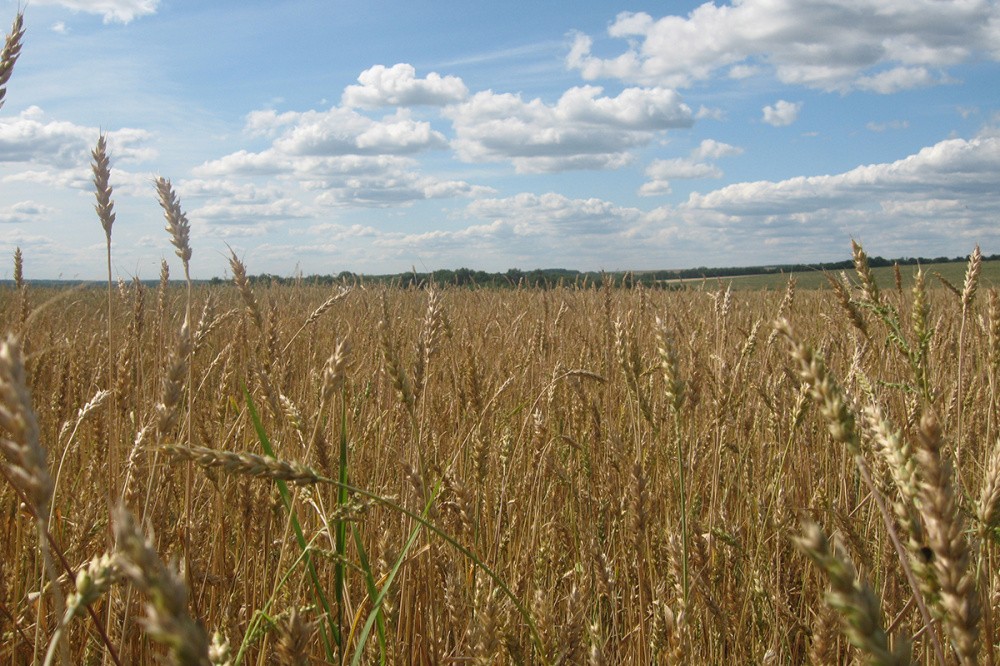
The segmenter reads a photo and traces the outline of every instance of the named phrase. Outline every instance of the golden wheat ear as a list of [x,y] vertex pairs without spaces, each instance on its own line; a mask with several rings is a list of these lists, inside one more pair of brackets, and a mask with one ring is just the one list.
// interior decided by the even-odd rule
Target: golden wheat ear
[[11,76],[14,65],[20,54],[24,32],[23,23],[23,12],[19,12],[14,19],[11,31],[7,34],[2,52],[0,52],[0,108],[2,108],[6,92],[6,85]]

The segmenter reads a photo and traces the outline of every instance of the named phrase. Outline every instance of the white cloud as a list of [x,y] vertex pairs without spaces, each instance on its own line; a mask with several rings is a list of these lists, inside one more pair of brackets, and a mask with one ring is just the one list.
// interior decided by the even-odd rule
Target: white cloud
[[246,196],[274,196],[273,191],[264,191],[241,180],[247,178],[270,177],[297,183],[303,192],[315,192],[311,198],[317,205],[339,207],[385,207],[407,205],[416,201],[445,198],[487,196],[495,192],[492,188],[474,185],[464,181],[442,179],[420,173],[412,158],[390,155],[355,155],[320,157],[298,157],[285,153],[279,148],[271,148],[259,153],[240,151],[202,165],[194,170],[197,193],[210,194],[214,190],[227,193],[235,199],[237,191]]
[[105,23],[117,22],[126,24],[139,17],[154,14],[158,8],[159,0],[33,0],[36,5],[58,5],[74,11],[101,15]]
[[557,193],[550,192],[543,194],[523,193],[505,198],[479,199],[469,204],[466,209],[468,215],[495,223],[499,222],[509,226],[517,235],[530,236],[541,234],[556,235],[565,240],[578,235],[605,235],[620,232],[623,226],[640,218],[642,213],[638,209],[621,207],[607,201],[595,198],[583,199],[572,199]]
[[249,114],[247,125],[249,130],[255,133],[278,131],[279,135],[274,144],[275,149],[286,155],[299,156],[378,155],[399,155],[446,147],[447,143],[444,136],[431,128],[428,122],[414,120],[403,110],[378,120],[373,120],[350,109],[335,107],[327,111],[288,112],[280,115],[272,111],[259,111]]
[[995,212],[1000,204],[1000,195],[995,188],[995,174],[1000,168],[1000,132],[989,128],[973,138],[944,140],[897,161],[856,167],[842,173],[781,180],[737,183],[704,193],[694,193],[680,205],[667,205],[648,211],[632,229],[631,243],[645,248],[646,254],[660,247],[664,257],[677,256],[689,266],[695,257],[701,266],[732,265],[736,256],[743,265],[767,264],[792,256],[801,261],[827,261],[847,253],[847,238],[861,238],[869,250],[887,256],[926,256],[930,251],[951,256],[968,252],[976,242],[984,246],[1000,244],[1000,231],[995,224]]
[[204,205],[191,211],[189,215],[192,221],[204,221],[211,224],[237,225],[252,222],[309,218],[313,214],[301,202],[288,198],[280,198],[267,201],[255,202],[215,201]]
[[722,109],[715,107],[708,107],[701,105],[695,115],[695,118],[699,120],[706,119],[721,121],[725,119],[725,113]]
[[[0,163],[24,163],[54,167],[62,169],[86,167],[90,163],[92,150],[101,131],[99,128],[82,126],[66,121],[46,120],[44,112],[37,107],[30,107],[14,118],[0,118]],[[144,130],[125,128],[107,133],[113,168],[118,161],[129,162],[145,161],[155,156],[155,151],[144,145],[151,137],[150,133]]]
[[764,71],[762,67],[754,65],[742,64],[737,64],[730,68],[728,74],[729,78],[736,79],[746,79],[760,74]]
[[258,152],[241,150],[203,164],[192,171],[201,182],[200,187],[231,187],[245,179],[270,177],[280,181],[297,183],[303,192],[317,192],[310,195],[313,204],[338,207],[383,207],[407,205],[415,201],[440,198],[483,196],[494,191],[462,181],[437,178],[421,174],[413,156],[421,152],[448,147],[444,135],[432,128],[429,122],[415,120],[405,108],[375,120],[347,107],[334,107],[328,110],[278,113],[273,110],[254,111],[247,116],[246,129],[250,135],[271,139],[270,146]]
[[630,149],[650,143],[657,134],[669,128],[688,127],[694,122],[691,110],[674,91],[662,88],[628,88],[615,97],[600,97],[601,87],[587,86],[572,88],[565,92],[555,105],[549,105],[537,98],[526,102],[518,95],[489,91],[479,92],[466,102],[448,108],[445,112],[453,121],[456,137],[452,144],[461,160],[472,162],[511,161],[520,172],[556,171],[585,168],[617,168],[631,160]]
[[723,68],[734,78],[749,76],[763,68],[774,72],[779,80],[829,91],[867,89],[885,93],[940,82],[930,72],[979,57],[1000,59],[995,33],[1000,22],[1000,4],[985,1],[941,2],[934,0],[863,0],[835,3],[824,0],[744,0],[730,4],[704,3],[685,16],[671,15],[656,19],[645,13],[620,13],[608,30],[609,36],[629,40],[629,47],[620,55],[605,59],[591,54],[593,41],[588,35],[577,35],[566,59],[569,66],[578,69],[585,79],[615,78],[647,85],[685,87],[714,76]]
[[402,170],[392,170],[380,174],[363,177],[353,176],[337,179],[326,179],[319,188],[323,191],[316,197],[316,204],[338,207],[384,207],[406,205],[416,201],[447,198],[488,196],[496,192],[491,188],[472,185],[464,181],[443,180]]
[[196,197],[225,198],[235,202],[244,203],[250,203],[280,199],[283,195],[282,189],[270,184],[262,186],[248,182],[240,182],[227,178],[209,179],[194,178],[196,179],[186,179],[175,184],[177,189],[185,198]]
[[779,100],[773,105],[768,105],[763,108],[763,122],[776,127],[787,126],[793,123],[797,120],[802,104],[789,102],[785,100]]
[[715,159],[719,158],[739,155],[743,153],[743,149],[732,145],[710,139],[704,139],[692,153],[692,157],[698,159]]
[[609,247],[626,247],[633,228],[642,221],[642,213],[638,209],[622,207],[601,199],[574,199],[550,192],[545,194],[522,193],[509,197],[482,199],[471,202],[462,213],[474,222],[460,229],[434,229],[410,233],[388,232],[364,226],[331,224],[317,225],[309,230],[320,241],[300,248],[303,252],[344,253],[346,249],[370,261],[406,266],[417,262],[436,267],[470,266],[481,270],[505,270],[513,266],[524,268],[564,266],[598,268],[608,266],[608,261],[618,266],[619,257],[607,251]]
[[35,201],[27,200],[13,204],[4,209],[0,208],[0,224],[15,224],[29,222],[37,222],[48,218],[57,211],[53,208],[44,204]]
[[810,212],[829,207],[845,208],[890,200],[894,197],[909,199],[961,199],[965,196],[999,198],[1000,194],[995,193],[995,175],[1000,168],[1000,136],[985,134],[972,139],[950,139],[922,149],[917,153],[894,162],[861,166],[840,174],[793,178],[779,182],[763,181],[733,184],[705,195],[692,194],[686,205],[692,208],[712,209],[734,215],[764,215]]
[[372,108],[384,106],[411,106],[420,105],[441,106],[462,101],[468,96],[468,90],[460,78],[453,76],[442,76],[434,72],[422,79],[416,77],[415,69],[411,64],[400,63],[388,68],[383,65],[376,65],[362,72],[357,79],[361,85],[349,85],[343,93],[342,102],[345,106]]
[[649,180],[640,187],[639,194],[645,196],[668,194],[672,191],[670,181],[680,179],[720,178],[724,173],[711,161],[719,158],[738,155],[744,152],[741,148],[706,138],[693,150],[688,158],[659,159],[652,162],[645,172]]
[[69,30],[64,21],[59,21],[52,25],[51,29],[52,31],[63,35],[68,34]]
[[882,94],[890,94],[904,90],[933,85],[944,81],[943,77],[935,78],[926,67],[896,67],[895,68],[868,76],[859,77],[856,81],[856,85],[859,89],[871,91]]

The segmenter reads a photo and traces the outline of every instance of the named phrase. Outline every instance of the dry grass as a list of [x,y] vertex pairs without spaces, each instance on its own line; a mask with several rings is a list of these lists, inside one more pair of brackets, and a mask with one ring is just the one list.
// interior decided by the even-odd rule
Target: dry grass
[[[610,284],[540,290],[357,289],[251,284],[242,260],[231,254],[232,287],[200,287],[188,280],[189,225],[169,180],[155,186],[186,281],[175,287],[165,261],[155,299],[140,282],[68,292],[26,286],[20,250],[14,255],[16,281],[0,301],[8,336],[0,348],[0,592],[0,663],[237,664],[300,663],[831,663],[995,663],[1000,576],[996,567],[1000,497],[997,384],[1000,371],[1000,297],[977,298],[980,258],[973,250],[962,289],[929,288],[922,273],[880,286],[862,248],[854,244],[855,275],[830,278],[831,289],[780,292],[619,289]],[[111,256],[111,161],[100,138],[93,157],[98,208]],[[20,47],[20,21],[5,45],[0,85],[6,84]]]

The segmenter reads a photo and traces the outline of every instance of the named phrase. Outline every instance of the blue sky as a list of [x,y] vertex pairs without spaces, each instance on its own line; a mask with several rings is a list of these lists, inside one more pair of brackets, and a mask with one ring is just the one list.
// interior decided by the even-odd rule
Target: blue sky
[[[115,276],[156,278],[162,257],[176,266],[152,184],[157,175],[172,179],[192,225],[192,273],[197,277],[225,276],[227,244],[243,257],[251,273],[379,273],[464,267],[486,270],[546,267],[619,270],[843,260],[853,237],[880,256],[963,256],[978,242],[987,254],[1000,251],[1000,2],[983,0],[744,0],[740,2],[419,2],[99,0],[31,0],[25,15],[27,34],[0,115],[0,254],[22,247],[28,278],[98,279],[105,273],[103,230],[94,213],[88,156],[102,130],[109,134],[117,218],[112,232]],[[0,0],[6,31],[19,3]]]

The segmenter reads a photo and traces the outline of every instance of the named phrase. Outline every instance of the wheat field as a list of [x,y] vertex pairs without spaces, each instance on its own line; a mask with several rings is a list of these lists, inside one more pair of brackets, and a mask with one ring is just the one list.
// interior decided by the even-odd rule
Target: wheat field
[[[14,284],[0,289],[0,473],[0,664],[92,664],[453,663],[608,664],[995,663],[1000,582],[996,562],[1000,499],[997,385],[1000,368],[1000,295],[980,286],[981,254],[973,249],[962,283],[946,289],[920,272],[897,272],[891,284],[878,283],[859,244],[852,247],[856,270],[814,290],[733,291],[724,283],[655,290],[601,284],[498,290],[353,284],[330,287],[252,283],[239,256],[230,256],[231,286],[198,286],[187,275],[193,248],[183,206],[168,179],[155,184],[176,256],[163,263],[159,286],[113,281],[114,171],[102,136],[93,155],[97,216],[107,240],[108,285],[58,289],[31,286],[20,249],[13,254]],[[3,47],[0,101],[21,47],[20,16]]]

